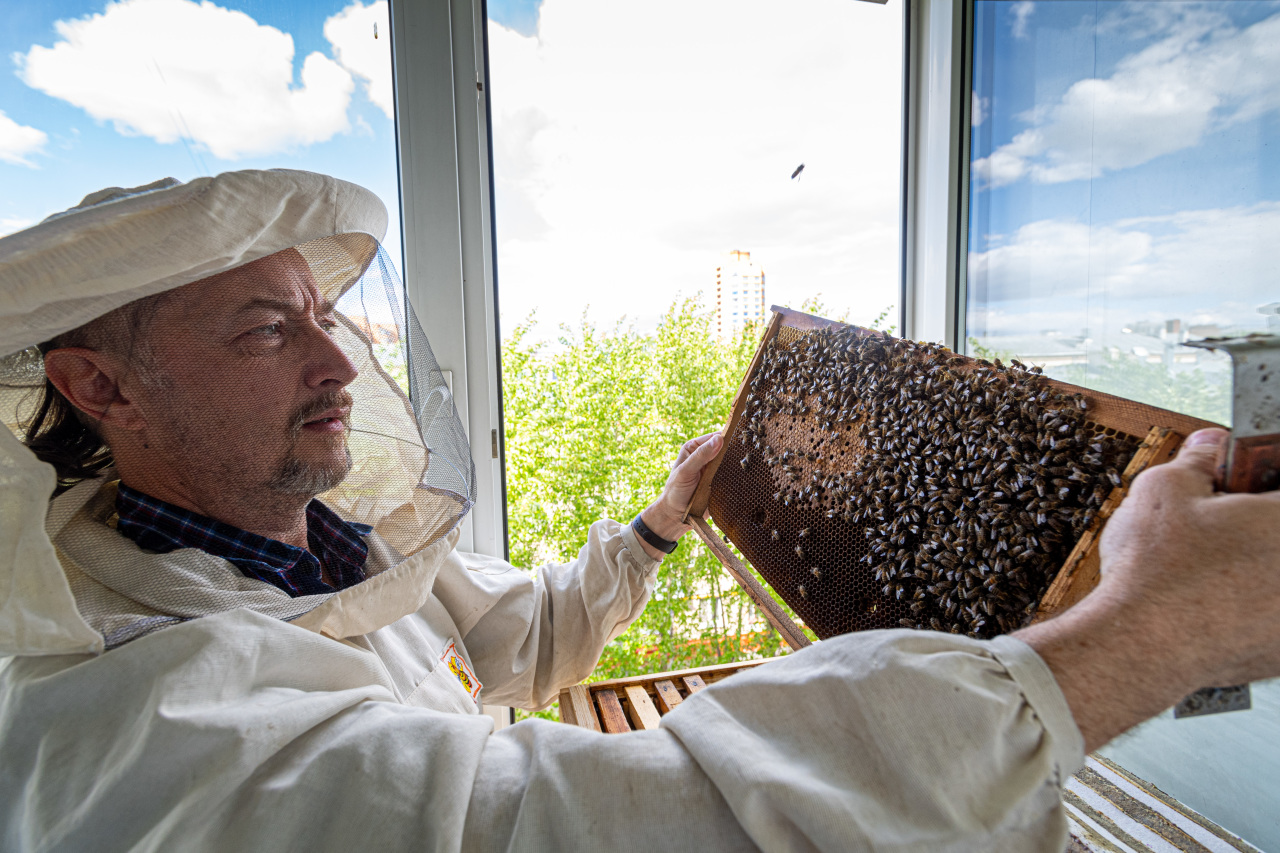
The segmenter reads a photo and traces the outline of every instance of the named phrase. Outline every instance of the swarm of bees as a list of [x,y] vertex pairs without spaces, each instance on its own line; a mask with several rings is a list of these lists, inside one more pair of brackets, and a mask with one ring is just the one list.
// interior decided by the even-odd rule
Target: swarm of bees
[[[772,340],[749,386],[745,410],[731,447],[743,450],[737,462],[746,473],[765,465],[774,503],[819,520],[797,532],[767,531],[767,540],[789,550],[785,576],[801,613],[827,591],[851,588],[851,573],[879,600],[881,618],[892,612],[901,626],[989,637],[1017,629],[1026,622],[1077,539],[1088,528],[1138,444],[1131,437],[1104,433],[1087,421],[1085,399],[1058,393],[1036,367],[964,359],[941,346],[896,339],[842,327],[812,331],[789,343]],[[854,532],[863,548],[825,547],[815,527],[820,524],[826,536],[846,540]]]

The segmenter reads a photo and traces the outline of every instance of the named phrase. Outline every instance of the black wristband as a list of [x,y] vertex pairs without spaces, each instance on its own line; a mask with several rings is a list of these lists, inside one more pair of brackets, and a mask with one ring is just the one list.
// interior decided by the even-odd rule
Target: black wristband
[[652,531],[643,521],[640,515],[637,515],[631,523],[632,528],[638,536],[651,546],[667,554],[673,553],[679,542],[664,539]]

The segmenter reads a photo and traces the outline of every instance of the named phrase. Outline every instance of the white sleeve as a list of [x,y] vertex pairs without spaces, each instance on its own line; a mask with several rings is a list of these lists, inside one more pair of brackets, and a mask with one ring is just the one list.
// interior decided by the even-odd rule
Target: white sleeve
[[1083,760],[1080,737],[1049,671],[1030,649],[1012,639],[984,643],[946,635],[893,631],[847,635],[722,681],[689,698],[654,731],[611,736],[535,719],[492,734],[487,717],[427,711],[397,703],[373,654],[243,609],[165,629],[95,658],[71,656],[16,659],[0,672],[0,845],[3,849],[236,851],[241,850],[608,850],[683,849],[704,852],[752,850],[1061,852],[1066,840],[1060,783]]
[[1028,646],[1009,637],[987,642],[928,632],[878,631],[840,636],[771,664],[744,671],[694,695],[667,716],[658,731],[615,736],[563,731],[563,726],[517,726],[491,737],[482,757],[466,824],[470,842],[480,849],[650,849],[673,843],[702,851],[742,849],[742,834],[764,850],[895,851],[1004,851],[1060,853],[1068,840],[1061,785],[1083,761],[1083,742],[1050,670]]
[[606,519],[590,526],[586,543],[572,562],[540,566],[534,577],[498,559],[470,553],[451,554],[437,577],[433,592],[453,617],[489,703],[532,709],[547,707],[564,687],[580,682],[591,674],[606,643],[623,632],[641,613],[651,593],[659,563],[644,552],[630,526]]

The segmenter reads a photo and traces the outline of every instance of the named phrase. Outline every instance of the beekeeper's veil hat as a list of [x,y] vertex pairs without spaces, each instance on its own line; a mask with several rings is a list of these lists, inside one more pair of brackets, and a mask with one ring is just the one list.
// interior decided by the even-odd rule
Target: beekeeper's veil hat
[[[66,620],[66,606],[74,607],[51,532],[46,534],[46,514],[55,485],[55,471],[20,442],[45,382],[40,346],[117,308],[292,248],[302,255],[323,296],[337,306],[334,337],[359,374],[346,389],[354,399],[348,441],[353,466],[341,484],[319,497],[347,520],[369,524],[396,550],[407,556],[438,542],[459,524],[475,500],[475,476],[468,443],[450,393],[380,241],[388,224],[385,207],[373,193],[347,182],[305,171],[274,170],[233,172],[183,183],[169,179],[133,189],[110,188],[86,197],[80,205],[0,240],[0,414],[8,428],[0,431],[0,654],[84,650],[102,642],[80,618]],[[47,521],[51,531],[64,521],[55,512]]]

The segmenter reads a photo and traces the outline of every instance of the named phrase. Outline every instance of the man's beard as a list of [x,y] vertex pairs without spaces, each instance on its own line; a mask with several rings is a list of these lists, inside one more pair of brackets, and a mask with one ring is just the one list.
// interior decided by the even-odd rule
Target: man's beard
[[287,458],[268,482],[267,487],[279,494],[315,496],[338,486],[345,478],[352,465],[351,450],[345,449],[345,464],[339,465],[306,462],[294,456]]
[[[352,458],[349,448],[344,446],[344,457],[341,463],[321,463],[305,461],[296,455],[296,444],[306,423],[333,408],[350,407],[353,401],[351,395],[344,390],[329,393],[298,410],[291,419],[290,430],[293,446],[267,483],[267,487],[278,494],[314,496],[334,488],[340,484],[352,467]],[[349,423],[344,423],[349,432]]]

